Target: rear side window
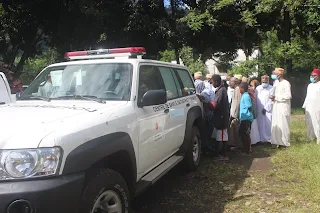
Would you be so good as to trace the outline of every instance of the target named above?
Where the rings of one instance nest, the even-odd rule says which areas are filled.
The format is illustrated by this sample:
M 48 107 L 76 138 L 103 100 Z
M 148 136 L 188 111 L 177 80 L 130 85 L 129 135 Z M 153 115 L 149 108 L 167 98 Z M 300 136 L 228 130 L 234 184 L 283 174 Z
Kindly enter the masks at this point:
M 160 72 L 166 89 L 167 95 L 167 99 L 170 100 L 174 99 L 179 98 L 179 94 L 177 89 L 177 85 L 175 80 L 174 77 L 175 75 L 171 69 L 167 67 L 158 67 L 158 68 Z
M 177 69 L 177 72 L 182 82 L 184 88 L 183 89 L 183 95 L 186 96 L 191 95 L 196 93 L 194 82 L 191 78 L 189 72 L 187 70 L 183 70 Z
M 143 96 L 146 92 L 150 90 L 154 90 L 165 89 L 161 75 L 159 72 L 159 71 L 155 66 L 147 65 L 141 65 L 139 71 L 139 81 L 138 98 L 139 102 Z

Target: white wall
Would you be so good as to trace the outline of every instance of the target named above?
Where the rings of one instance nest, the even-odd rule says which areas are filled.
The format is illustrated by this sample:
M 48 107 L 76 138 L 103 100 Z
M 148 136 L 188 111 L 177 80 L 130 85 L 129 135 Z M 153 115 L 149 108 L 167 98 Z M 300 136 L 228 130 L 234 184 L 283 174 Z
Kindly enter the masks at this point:
M 208 59 L 205 63 L 207 66 L 207 72 L 213 74 L 225 75 L 227 74 L 222 72 L 218 69 L 217 65 L 217 62 L 215 62 L 220 60 L 218 59 L 220 58 L 216 57 L 212 59 Z M 237 52 L 237 57 L 234 61 L 235 63 L 239 62 L 247 60 L 246 59 L 246 57 L 244 51 L 241 49 L 240 48 Z M 259 50 L 254 50 L 252 54 L 249 56 L 249 60 L 251 60 L 258 57 L 260 53 Z M 183 64 L 183 62 L 180 58 L 180 64 L 184 65 Z M 176 61 L 172 61 L 171 63 L 175 63 L 176 65 Z

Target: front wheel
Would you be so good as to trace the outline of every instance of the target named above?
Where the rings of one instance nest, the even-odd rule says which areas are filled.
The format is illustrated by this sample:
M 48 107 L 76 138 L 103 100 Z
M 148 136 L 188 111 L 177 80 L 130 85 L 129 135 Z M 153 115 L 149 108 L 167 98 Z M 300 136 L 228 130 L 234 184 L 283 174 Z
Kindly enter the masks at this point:
M 200 162 L 201 152 L 201 137 L 198 128 L 195 126 L 192 127 L 192 132 L 191 137 L 188 141 L 188 147 L 183 160 L 182 163 L 184 170 L 189 171 L 195 171 L 198 166 Z
M 130 207 L 129 191 L 125 181 L 120 174 L 112 170 L 106 169 L 102 169 L 93 176 L 88 182 L 85 188 L 81 199 L 81 203 L 80 213 L 129 213 Z

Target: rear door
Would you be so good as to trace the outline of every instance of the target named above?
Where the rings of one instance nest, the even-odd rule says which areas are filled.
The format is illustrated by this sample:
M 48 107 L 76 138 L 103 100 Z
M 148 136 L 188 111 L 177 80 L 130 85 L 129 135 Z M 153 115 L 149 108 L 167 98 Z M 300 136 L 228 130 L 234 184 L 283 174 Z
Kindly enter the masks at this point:
M 5 74 L 0 72 L 0 104 L 9 103 L 13 102 L 12 101 L 11 98 L 11 94 L 10 87 L 7 80 L 5 75 L 3 75 Z
M 185 123 L 186 111 L 185 107 L 188 103 L 188 99 L 183 96 L 181 86 L 176 74 L 176 73 L 172 68 L 163 66 L 157 66 L 160 72 L 164 83 L 167 94 L 167 100 L 168 100 L 167 104 L 168 108 L 165 126 L 165 133 L 164 131 L 166 137 L 165 141 L 167 153 L 167 155 L 171 155 L 179 149 L 182 144 L 184 139 L 186 122 Z
M 182 89 L 182 93 L 183 95 L 188 101 L 187 103 L 183 105 L 185 110 L 185 114 L 184 121 L 186 123 L 188 112 L 192 107 L 197 106 L 202 106 L 201 102 L 200 101 L 196 95 L 196 91 L 195 87 L 194 82 L 188 70 L 178 68 L 180 69 L 175 69 L 175 71 L 177 75 Z

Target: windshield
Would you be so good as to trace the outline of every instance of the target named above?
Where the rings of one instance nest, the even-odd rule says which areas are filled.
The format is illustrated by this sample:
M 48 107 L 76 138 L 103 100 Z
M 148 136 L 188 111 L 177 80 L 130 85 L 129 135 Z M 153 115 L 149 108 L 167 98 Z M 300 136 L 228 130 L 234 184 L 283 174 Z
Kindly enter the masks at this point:
M 39 99 L 40 100 L 69 99 L 73 97 L 89 97 L 104 100 L 122 100 L 127 101 L 130 99 L 132 64 L 126 63 L 106 63 L 102 64 L 84 64 L 60 66 L 50 67 L 45 69 L 20 96 L 19 100 Z

